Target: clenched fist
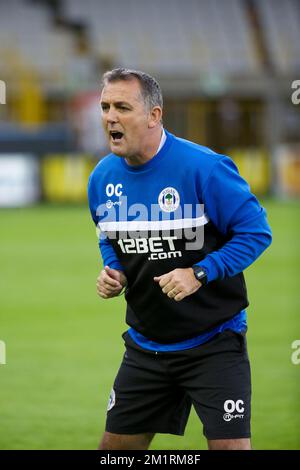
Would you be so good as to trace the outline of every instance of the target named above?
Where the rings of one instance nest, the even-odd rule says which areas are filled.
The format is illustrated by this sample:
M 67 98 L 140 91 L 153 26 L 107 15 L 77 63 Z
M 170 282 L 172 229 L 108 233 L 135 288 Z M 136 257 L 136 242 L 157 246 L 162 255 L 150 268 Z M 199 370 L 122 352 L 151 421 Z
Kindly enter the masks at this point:
M 111 269 L 109 266 L 105 266 L 105 268 L 101 272 L 97 279 L 96 285 L 97 287 L 97 293 L 101 298 L 106 299 L 118 296 L 127 283 L 127 279 L 123 272 L 115 269 Z
M 154 281 L 159 283 L 160 287 L 162 288 L 162 292 L 166 294 L 170 298 L 174 299 L 176 301 L 181 301 L 186 297 L 196 292 L 201 286 L 201 282 L 196 279 L 192 268 L 178 268 L 163 275 L 156 277 L 154 277 Z

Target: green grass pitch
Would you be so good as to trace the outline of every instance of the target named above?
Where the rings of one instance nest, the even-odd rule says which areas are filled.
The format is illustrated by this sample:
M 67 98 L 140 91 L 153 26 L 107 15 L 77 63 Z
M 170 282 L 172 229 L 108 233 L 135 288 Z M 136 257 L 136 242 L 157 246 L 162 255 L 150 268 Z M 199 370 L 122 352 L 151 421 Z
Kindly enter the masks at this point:
M 100 300 L 95 294 L 95 280 L 100 267 L 96 236 L 87 207 L 64 207 L 41 205 L 31 209 L 0 210 L 0 339 L 6 343 L 7 365 L 0 365 L 0 449 L 96 449 L 104 425 L 106 408 L 110 391 L 123 351 L 122 333 L 126 328 L 124 320 L 124 300 L 120 298 L 108 301 Z M 248 341 L 253 380 L 252 441 L 255 449 L 300 449 L 300 367 L 291 363 L 291 341 L 300 339 L 299 268 L 300 205 L 295 202 L 278 202 L 266 200 L 263 205 L 267 208 L 274 235 L 273 245 L 256 263 L 245 272 L 250 300 Z M 193 411 L 184 437 L 157 434 L 150 449 L 206 449 L 206 442 L 202 434 L 202 425 Z

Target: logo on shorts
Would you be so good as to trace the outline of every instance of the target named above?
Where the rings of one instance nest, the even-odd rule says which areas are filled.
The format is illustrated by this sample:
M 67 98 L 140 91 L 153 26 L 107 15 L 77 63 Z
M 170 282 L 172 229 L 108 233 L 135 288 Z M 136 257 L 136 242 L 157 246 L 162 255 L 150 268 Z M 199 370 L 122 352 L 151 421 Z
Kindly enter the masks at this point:
M 174 212 L 179 206 L 180 201 L 180 197 L 178 192 L 175 188 L 171 187 L 167 187 L 161 191 L 158 198 L 158 202 L 161 209 L 165 212 Z
M 116 397 L 114 389 L 112 389 L 110 395 L 108 403 L 107 411 L 110 411 L 113 407 L 115 405 Z
M 244 417 L 244 401 L 242 400 L 237 400 L 236 402 L 233 400 L 226 400 L 224 403 L 224 409 L 225 413 L 223 416 L 224 421 L 229 422 L 233 419 L 243 419 Z M 236 410 L 239 414 L 233 414 Z

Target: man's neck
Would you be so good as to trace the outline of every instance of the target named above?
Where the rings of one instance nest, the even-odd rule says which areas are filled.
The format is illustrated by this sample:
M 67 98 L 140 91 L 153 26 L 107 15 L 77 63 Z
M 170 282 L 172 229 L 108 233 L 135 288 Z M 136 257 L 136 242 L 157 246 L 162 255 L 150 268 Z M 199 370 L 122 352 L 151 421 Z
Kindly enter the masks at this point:
M 162 132 L 159 146 L 155 154 L 156 155 L 161 149 L 163 147 L 166 140 L 166 134 L 163 128 L 162 127 Z
M 133 166 L 144 164 L 151 160 L 158 152 L 162 147 L 165 141 L 166 137 L 165 131 L 164 130 L 162 126 L 157 133 L 157 134 L 148 145 L 145 145 L 144 149 L 143 154 L 125 158 L 126 162 L 130 165 L 135 165 Z

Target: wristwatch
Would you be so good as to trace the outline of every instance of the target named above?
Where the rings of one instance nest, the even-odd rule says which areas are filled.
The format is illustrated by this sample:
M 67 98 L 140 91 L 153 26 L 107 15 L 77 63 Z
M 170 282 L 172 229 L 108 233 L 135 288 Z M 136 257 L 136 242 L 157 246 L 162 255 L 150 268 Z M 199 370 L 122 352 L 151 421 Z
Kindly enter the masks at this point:
M 202 285 L 206 285 L 207 283 L 207 273 L 205 269 L 199 265 L 196 264 L 192 266 L 192 267 L 196 279 L 201 282 Z

